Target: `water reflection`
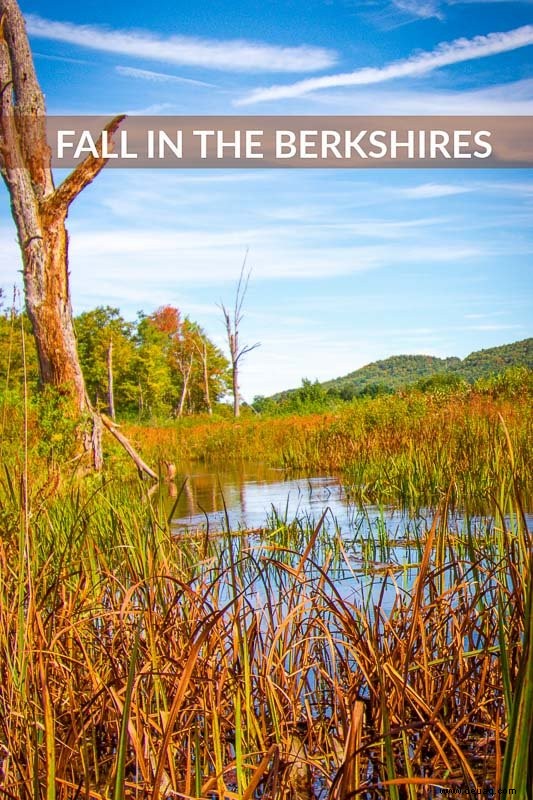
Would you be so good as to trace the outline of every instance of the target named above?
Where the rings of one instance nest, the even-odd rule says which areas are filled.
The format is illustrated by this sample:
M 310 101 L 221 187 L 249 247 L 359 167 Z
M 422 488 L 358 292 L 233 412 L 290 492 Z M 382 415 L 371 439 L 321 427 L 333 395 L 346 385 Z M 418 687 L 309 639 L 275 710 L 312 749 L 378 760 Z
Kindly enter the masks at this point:
M 258 562 L 281 561 L 296 570 L 310 540 L 309 532 L 327 511 L 324 524 L 306 563 L 306 575 L 316 578 L 323 569 L 341 601 L 353 603 L 371 616 L 374 605 L 389 613 L 398 598 L 412 591 L 422 557 L 426 534 L 434 519 L 433 510 L 421 509 L 414 513 L 392 508 L 360 507 L 350 502 L 338 478 L 331 476 L 288 476 L 284 472 L 261 465 L 231 466 L 224 470 L 207 465 L 189 464 L 176 479 L 176 491 L 166 499 L 172 514 L 172 525 L 176 533 L 209 529 L 210 533 L 241 530 L 244 534 L 211 540 L 213 549 L 205 563 L 206 570 L 213 569 L 213 581 L 222 569 L 229 568 L 228 553 L 232 551 L 234 563 L 251 554 L 255 560 L 246 595 L 253 607 L 261 607 L 266 601 L 267 589 L 261 582 L 265 576 L 255 570 Z M 450 512 L 447 521 L 449 531 L 468 531 L 475 541 L 479 535 L 487 543 L 497 541 L 496 521 L 489 517 L 465 517 L 457 512 Z M 469 550 L 464 548 L 468 535 L 455 554 L 449 551 L 450 564 L 440 572 L 441 592 L 457 578 L 453 566 L 456 555 L 464 559 L 464 570 L 469 570 Z M 296 518 L 301 524 L 291 528 L 290 536 L 279 541 L 271 532 L 278 522 L 292 523 Z M 268 593 L 273 592 L 283 604 L 284 588 L 276 583 L 280 575 L 274 570 L 268 582 Z M 526 514 L 526 523 L 529 530 L 533 530 L 533 517 Z M 507 518 L 504 523 L 512 528 L 512 522 Z
M 281 519 L 288 521 L 300 517 L 318 520 L 327 507 L 342 527 L 351 525 L 353 510 L 338 479 L 332 476 L 310 476 L 288 477 L 283 471 L 260 465 L 233 466 L 223 470 L 192 464 L 176 478 L 177 496 L 174 500 L 173 525 L 177 528 L 204 528 L 208 524 L 211 531 L 229 529 L 258 528 L 264 526 L 268 517 L 274 514 Z
M 226 467 L 190 463 L 182 467 L 174 484 L 165 485 L 165 499 L 175 530 L 208 528 L 211 532 L 262 528 L 274 519 L 289 523 L 297 518 L 310 524 L 316 523 L 327 508 L 325 527 L 339 529 L 345 536 L 371 534 L 372 538 L 383 542 L 403 539 L 406 534 L 426 531 L 433 521 L 433 511 L 421 508 L 414 514 L 390 507 L 385 510 L 374 506 L 359 507 L 351 502 L 337 476 L 289 475 L 283 471 L 260 464 L 230 465 Z M 465 520 L 460 512 L 450 512 L 449 524 L 459 529 Z M 533 525 L 533 515 L 526 513 L 526 524 L 531 531 Z M 475 517 L 470 520 L 475 526 L 482 518 Z M 491 518 L 483 518 L 485 523 Z
M 172 513 L 172 527 L 178 533 L 184 530 L 215 532 L 272 529 L 283 523 L 301 522 L 302 536 L 301 548 L 305 549 L 308 533 L 325 514 L 322 527 L 327 535 L 339 532 L 350 554 L 351 568 L 360 569 L 361 564 L 372 562 L 376 568 L 383 561 L 386 565 L 410 563 L 412 555 L 404 549 L 405 539 L 418 536 L 429 528 L 434 517 L 431 511 L 421 510 L 413 515 L 399 509 L 370 506 L 362 508 L 351 501 L 338 478 L 334 476 L 287 475 L 284 471 L 261 465 L 232 466 L 225 470 L 209 465 L 189 464 L 176 479 L 175 489 L 167 499 L 168 511 Z

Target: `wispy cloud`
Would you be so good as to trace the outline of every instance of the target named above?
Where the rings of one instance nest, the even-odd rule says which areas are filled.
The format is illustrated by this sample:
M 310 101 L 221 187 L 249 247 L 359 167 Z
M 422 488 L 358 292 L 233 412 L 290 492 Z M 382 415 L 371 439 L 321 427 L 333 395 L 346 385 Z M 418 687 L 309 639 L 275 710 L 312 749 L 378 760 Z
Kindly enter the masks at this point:
M 260 102 L 298 97 L 318 90 L 342 87 L 361 86 L 381 83 L 395 79 L 425 75 L 441 67 L 511 51 L 533 44 L 533 25 L 527 25 L 507 32 L 497 32 L 475 37 L 471 39 L 461 38 L 448 43 L 442 43 L 433 51 L 417 53 L 404 60 L 396 61 L 382 67 L 365 67 L 352 72 L 307 79 L 288 85 L 279 85 L 257 89 L 234 102 L 237 106 Z
M 393 88 L 389 86 L 352 88 L 314 94 L 286 101 L 287 113 L 344 115 L 348 114 L 367 115 L 381 115 L 385 107 L 389 115 L 436 115 L 529 115 L 533 114 L 533 79 L 524 79 L 517 81 L 494 85 L 480 89 L 458 90 L 443 90 L 432 87 L 419 87 Z M 282 100 L 277 108 L 283 108 Z
M 111 264 L 120 262 L 128 265 L 128 281 L 132 287 L 146 282 L 146 268 L 150 265 L 150 285 L 219 285 L 234 279 L 236 266 L 242 258 L 243 246 L 249 244 L 254 255 L 254 277 L 256 281 L 273 279 L 288 280 L 330 279 L 334 276 L 346 276 L 388 267 L 397 268 L 413 264 L 450 266 L 455 263 L 474 261 L 487 256 L 487 248 L 463 241 L 449 243 L 447 237 L 405 241 L 392 248 L 389 241 L 366 245 L 356 244 L 357 236 L 332 245 L 310 239 L 309 228 L 295 233 L 292 226 L 274 228 L 267 226 L 260 228 L 177 231 L 165 229 L 136 229 L 115 227 L 108 231 L 72 230 L 71 258 L 74 292 L 79 285 L 83 295 L 88 284 L 97 281 L 103 294 L 107 291 L 103 286 L 115 284 L 114 292 L 128 290 L 123 281 L 119 282 Z
M 43 53 L 34 51 L 32 56 L 46 60 L 53 61 L 76 64 L 85 65 L 91 64 L 91 62 L 83 59 L 80 59 Z
M 524 330 L 524 326 L 517 324 L 497 324 L 486 324 L 474 325 L 466 327 L 462 330 L 470 331 L 487 332 L 494 332 L 510 330 Z
M 442 20 L 445 18 L 444 8 L 459 5 L 510 4 L 519 5 L 521 4 L 530 5 L 533 0 L 392 0 L 392 5 L 401 12 L 415 18 L 422 19 L 427 19 L 436 18 Z
M 324 48 L 304 45 L 298 46 L 280 46 L 244 40 L 214 40 L 178 35 L 165 37 L 146 31 L 115 30 L 98 26 L 48 20 L 33 14 L 27 14 L 26 19 L 28 33 L 34 37 L 63 42 L 90 49 L 175 64 L 227 71 L 266 72 L 311 72 L 331 67 L 336 61 L 336 53 Z
M 502 311 L 496 311 L 498 312 L 484 313 L 470 313 L 464 314 L 464 319 L 475 320 L 479 320 L 491 318 L 498 316 L 504 316 L 506 312 Z
M 165 102 L 163 103 L 155 103 L 147 106 L 127 109 L 124 113 L 128 116 L 154 116 L 160 114 L 170 114 L 173 110 L 175 114 L 177 110 L 175 104 Z M 109 112 L 107 116 L 112 116 L 114 112 Z M 97 116 L 103 112 L 96 113 L 96 111 L 93 115 Z
M 202 81 L 180 77 L 170 74 L 120 65 L 115 67 L 115 71 L 122 76 L 158 83 L 165 82 L 176 82 L 182 84 L 187 84 L 204 87 L 213 88 L 214 84 L 209 83 Z
M 509 5 L 511 4 L 518 5 L 522 4 L 529 5 L 533 3 L 533 0 L 447 0 L 447 5 L 465 5 L 476 4 L 480 5 L 485 4 L 498 4 L 502 5 L 505 4 Z
M 403 197 L 413 199 L 424 199 L 437 198 L 456 195 L 473 191 L 473 186 L 461 186 L 450 184 L 424 183 L 426 184 L 403 188 L 397 191 Z
M 401 11 L 413 16 L 423 19 L 438 18 L 443 20 L 443 15 L 438 0 L 393 0 L 393 5 Z

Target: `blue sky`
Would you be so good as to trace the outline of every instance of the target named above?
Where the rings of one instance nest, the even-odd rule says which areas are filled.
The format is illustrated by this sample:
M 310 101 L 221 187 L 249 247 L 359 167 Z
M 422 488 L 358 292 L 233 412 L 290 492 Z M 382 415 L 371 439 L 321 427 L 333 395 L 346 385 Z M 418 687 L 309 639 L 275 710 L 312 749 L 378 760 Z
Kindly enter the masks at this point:
M 75 312 L 106 303 L 120 307 L 126 316 L 170 302 L 201 323 L 217 344 L 224 344 L 218 301 L 230 302 L 246 248 L 252 272 L 242 332 L 245 341 L 262 343 L 242 365 L 242 390 L 246 399 L 299 384 L 303 377 L 325 379 L 344 374 L 375 359 L 401 353 L 459 355 L 531 335 L 533 177 L 530 170 L 251 170 L 247 171 L 105 170 L 74 204 L 70 213 L 72 290 Z M 456 0 L 288 0 L 284 2 L 160 2 L 149 7 L 119 1 L 91 6 L 50 0 L 23 3 L 37 68 L 50 113 L 103 114 L 533 114 L 533 3 Z M 6 194 L 0 189 L 0 285 L 8 287 L 18 280 L 20 265 Z

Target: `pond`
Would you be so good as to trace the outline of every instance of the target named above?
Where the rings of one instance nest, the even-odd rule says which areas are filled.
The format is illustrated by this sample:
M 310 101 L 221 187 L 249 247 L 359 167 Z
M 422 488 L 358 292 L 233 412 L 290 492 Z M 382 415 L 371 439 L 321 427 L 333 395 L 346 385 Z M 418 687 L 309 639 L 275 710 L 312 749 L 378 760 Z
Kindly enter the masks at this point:
M 315 642 L 320 651 L 324 627 L 308 637 L 308 626 L 317 612 L 335 642 L 335 657 L 326 663 L 336 665 L 341 652 L 346 675 L 359 675 L 359 663 L 354 656 L 354 646 L 340 620 L 364 620 L 364 642 L 374 634 L 376 652 L 398 655 L 397 641 L 408 641 L 410 614 L 424 620 L 421 650 L 431 648 L 411 664 L 413 672 L 435 666 L 435 686 L 441 678 L 439 671 L 449 660 L 455 644 L 462 648 L 476 669 L 488 669 L 499 645 L 499 630 L 493 626 L 488 640 L 486 623 L 499 599 L 501 556 L 507 553 L 503 528 L 516 529 L 516 521 L 506 517 L 504 521 L 449 512 L 440 548 L 438 532 L 430 560 L 421 571 L 427 534 L 434 520 L 434 511 L 425 508 L 412 513 L 391 507 L 358 506 L 335 475 L 296 475 L 257 464 L 217 466 L 193 463 L 186 464 L 165 497 L 176 539 L 189 538 L 197 549 L 198 581 L 207 597 L 210 587 L 216 587 L 216 603 L 229 607 L 239 597 L 242 630 L 251 631 L 251 640 L 273 641 L 269 664 L 276 663 L 283 638 L 283 679 L 306 673 L 294 683 L 296 707 L 306 708 L 316 730 L 324 723 L 329 728 L 338 700 L 329 688 L 340 685 L 338 676 L 329 683 L 321 681 L 327 670 L 316 653 L 304 670 L 292 668 L 298 642 Z M 326 800 L 333 775 L 316 769 L 313 775 L 314 798 Z M 480 767 L 476 737 L 469 733 L 463 747 L 474 768 Z M 366 678 L 357 685 L 358 698 L 370 704 L 371 693 Z M 378 773 L 373 750 L 366 767 L 368 779 Z M 286 639 L 285 622 L 295 619 L 296 627 Z M 360 794 L 366 800 L 382 796 L 379 790 Z M 412 748 L 420 742 L 418 729 L 412 728 Z M 326 514 L 316 538 L 311 533 Z M 533 516 L 527 516 L 527 525 L 533 529 Z M 436 614 L 442 600 L 444 617 Z M 420 594 L 416 581 L 423 574 Z M 301 561 L 309 546 L 310 558 Z M 457 629 L 469 632 L 457 638 Z
M 339 479 L 335 476 L 289 475 L 283 471 L 263 465 L 236 465 L 220 468 L 189 463 L 176 479 L 172 492 L 174 496 L 173 525 L 176 530 L 209 528 L 210 532 L 261 528 L 276 519 L 282 522 L 290 522 L 297 518 L 316 523 L 327 509 L 326 526 L 334 524 L 346 534 L 359 525 L 360 509 L 352 504 Z M 406 520 L 404 515 L 391 510 L 386 514 L 390 521 L 395 521 L 399 528 Z M 367 510 L 367 522 L 380 519 L 383 512 L 373 507 Z
M 299 520 L 308 527 L 314 527 L 326 511 L 323 526 L 330 531 L 336 531 L 345 539 L 371 537 L 398 544 L 428 530 L 433 520 L 433 509 L 420 509 L 412 513 L 393 507 L 361 506 L 353 502 L 338 476 L 329 475 L 293 474 L 261 464 L 245 464 L 218 466 L 195 463 L 183 464 L 174 484 L 168 485 L 167 505 L 172 514 L 172 526 L 176 532 L 187 530 L 208 530 L 210 534 L 225 531 L 250 531 Z M 464 516 L 458 511 L 449 514 L 448 526 L 459 531 L 465 522 Z M 474 529 L 480 525 L 486 530 L 494 522 L 489 518 L 474 517 L 469 520 Z M 533 514 L 525 514 L 529 530 L 533 530 Z

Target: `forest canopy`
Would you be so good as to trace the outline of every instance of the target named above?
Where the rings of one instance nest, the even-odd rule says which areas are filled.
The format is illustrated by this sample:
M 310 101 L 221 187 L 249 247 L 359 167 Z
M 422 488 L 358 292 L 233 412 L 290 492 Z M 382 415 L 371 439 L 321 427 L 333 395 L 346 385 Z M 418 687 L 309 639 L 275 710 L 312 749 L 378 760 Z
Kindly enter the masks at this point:
M 135 322 L 126 321 L 118 308 L 103 306 L 79 314 L 74 320 L 80 360 L 90 401 L 97 407 L 126 416 L 134 415 L 143 418 L 211 412 L 214 404 L 227 394 L 231 383 L 229 364 L 223 353 L 210 339 L 200 325 L 172 305 L 165 305 L 148 315 L 140 311 Z M 38 362 L 30 324 L 26 314 L 14 311 L 4 304 L 0 309 L 0 379 L 2 388 L 21 386 L 26 375 L 27 385 L 36 388 L 39 382 Z

